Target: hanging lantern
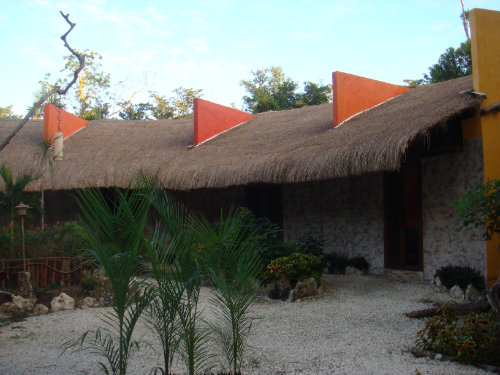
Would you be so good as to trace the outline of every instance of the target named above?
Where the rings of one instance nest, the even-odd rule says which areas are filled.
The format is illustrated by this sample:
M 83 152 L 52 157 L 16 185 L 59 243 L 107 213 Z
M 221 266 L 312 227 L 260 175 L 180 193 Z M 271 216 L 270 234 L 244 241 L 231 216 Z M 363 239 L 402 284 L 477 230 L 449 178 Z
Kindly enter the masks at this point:
M 54 160 L 59 161 L 63 160 L 63 133 L 61 132 L 56 132 L 54 135 Z
M 26 216 L 27 212 L 27 208 L 28 210 L 30 207 L 22 202 L 20 202 L 15 208 L 17 215 L 21 217 L 22 216 Z

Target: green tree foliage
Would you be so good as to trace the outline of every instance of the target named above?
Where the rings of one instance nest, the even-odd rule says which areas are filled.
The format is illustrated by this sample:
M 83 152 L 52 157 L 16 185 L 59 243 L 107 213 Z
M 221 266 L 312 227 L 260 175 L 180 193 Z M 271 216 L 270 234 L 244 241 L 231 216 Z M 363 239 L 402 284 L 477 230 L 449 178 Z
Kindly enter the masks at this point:
M 73 107 L 74 112 L 81 117 L 89 120 L 93 120 L 106 117 L 109 111 L 109 104 L 105 101 L 109 94 L 107 90 L 111 87 L 110 75 L 103 72 L 101 63 L 102 57 L 99 53 L 86 50 L 83 53 L 85 58 L 86 64 L 79 76 L 73 95 L 74 98 Z M 78 65 L 78 61 L 74 55 L 65 55 L 66 64 L 63 71 L 70 76 Z M 64 84 L 72 78 L 65 78 L 63 81 Z
M 477 228 L 478 227 L 483 229 L 483 238 L 490 241 L 494 235 L 500 234 L 500 180 L 490 180 L 484 184 L 477 184 L 475 188 L 467 190 L 465 197 L 454 203 L 464 227 L 471 225 Z M 496 282 L 488 291 L 487 297 L 491 306 L 496 313 L 500 315 L 500 274 Z
M 462 12 L 460 16 L 464 29 L 467 40 L 464 42 L 457 48 L 449 47 L 440 57 L 437 63 L 428 68 L 429 74 L 424 74 L 422 79 L 418 79 L 414 80 L 410 79 L 404 80 L 408 87 L 414 88 L 421 85 L 441 82 L 473 74 L 472 73 L 472 68 L 471 45 L 469 30 L 469 11 L 465 10 L 464 5 L 462 0 Z
M 5 107 L 0 107 L 0 118 L 12 118 L 14 119 L 19 118 L 21 117 L 13 113 L 12 109 L 12 105 Z
M 424 74 L 422 79 L 408 79 L 404 80 L 408 87 L 414 88 L 421 85 L 441 82 L 473 74 L 472 72 L 471 43 L 469 39 L 465 42 L 461 43 L 460 47 L 456 49 L 452 47 L 448 48 L 440 57 L 437 63 L 428 68 L 429 74 Z
M 316 105 L 329 102 L 331 99 L 331 94 L 332 90 L 331 85 L 324 85 L 322 86 L 312 82 L 304 82 L 304 92 L 299 94 L 298 95 L 297 105 L 301 107 L 311 105 Z
M 245 80 L 241 81 L 241 85 L 248 91 L 249 95 L 243 97 L 244 102 L 247 110 L 253 113 L 258 113 L 273 110 L 282 110 L 318 104 L 325 103 L 330 101 L 331 85 L 326 85 L 322 86 L 311 82 L 305 82 L 304 93 L 297 93 L 298 84 L 285 75 L 281 67 L 273 66 L 269 68 L 259 69 L 251 72 L 254 77 L 250 80 Z
M 193 111 L 193 103 L 195 98 L 202 95 L 202 90 L 189 88 L 178 87 L 173 91 L 174 95 L 170 97 L 163 96 L 155 92 L 150 92 L 150 102 L 146 103 L 131 104 L 126 102 L 118 103 L 125 108 L 119 114 L 120 118 L 127 120 L 145 120 L 154 119 L 158 120 L 165 119 L 177 119 L 189 116 Z
M 195 98 L 202 96 L 202 89 L 196 89 L 179 87 L 173 90 L 174 96 L 169 98 L 159 95 L 158 93 L 152 92 L 150 96 L 152 102 L 150 105 L 150 111 L 153 118 L 158 119 L 177 119 L 189 116 L 193 111 L 193 103 Z
M 440 57 L 437 63 L 429 67 L 429 74 L 424 74 L 424 83 L 435 83 L 466 76 L 472 74 L 471 43 L 469 39 L 468 41 L 461 43 L 460 47 L 456 49 L 452 47 L 448 48 Z
M 152 102 L 150 110 L 153 117 L 158 120 L 163 119 L 170 119 L 174 117 L 174 109 L 170 102 L 169 98 L 162 96 L 154 92 L 150 94 Z
M 35 92 L 35 102 L 37 101 L 56 86 L 61 83 L 59 79 L 55 83 L 51 83 L 51 74 L 47 73 L 42 80 L 39 81 L 40 88 Z M 54 105 L 60 108 L 65 109 L 65 101 L 62 96 L 58 94 L 54 94 L 47 99 L 46 102 Z M 35 112 L 35 117 L 38 118 L 43 117 L 43 106 L 38 107 Z
M 70 94 L 63 98 L 56 94 L 49 98 L 47 102 L 55 105 L 61 108 L 72 108 L 75 114 L 88 120 L 104 118 L 109 114 L 110 105 L 107 101 L 110 99 L 108 90 L 111 86 L 111 76 L 103 71 L 101 62 L 102 57 L 99 53 L 86 50 L 81 53 L 85 58 L 85 67 L 79 75 L 76 86 L 72 87 Z M 65 65 L 61 71 L 64 75 L 53 83 L 50 82 L 51 78 L 51 74 L 46 74 L 43 80 L 39 81 L 40 87 L 34 95 L 37 100 L 41 97 L 56 85 L 64 86 L 71 81 L 74 72 L 78 66 L 78 60 L 74 55 L 70 54 L 64 57 Z M 38 116 L 43 116 L 43 107 L 36 112 Z
M 147 103 L 129 104 L 125 102 L 121 102 L 117 104 L 125 108 L 118 113 L 119 117 L 125 120 L 150 120 L 150 112 L 152 107 L 151 104 Z
M 484 184 L 477 184 L 475 188 L 467 190 L 465 197 L 454 203 L 464 227 L 470 225 L 484 229 L 482 237 L 486 240 L 490 240 L 494 234 L 500 233 L 500 180 L 491 180 Z

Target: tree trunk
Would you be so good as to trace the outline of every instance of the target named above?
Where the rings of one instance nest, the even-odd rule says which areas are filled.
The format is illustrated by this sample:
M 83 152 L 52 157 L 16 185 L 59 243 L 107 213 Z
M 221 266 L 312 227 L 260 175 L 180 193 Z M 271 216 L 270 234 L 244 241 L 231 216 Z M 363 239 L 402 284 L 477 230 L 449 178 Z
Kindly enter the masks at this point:
M 31 285 L 31 277 L 29 272 L 19 272 L 18 275 L 18 292 L 20 296 L 31 299 L 34 298 L 34 293 L 33 289 Z
M 498 277 L 496 283 L 489 288 L 487 294 L 487 298 L 490 305 L 493 310 L 495 311 L 497 315 L 500 315 L 500 277 Z
M 43 173 L 42 171 L 41 184 L 41 197 L 40 201 L 41 207 L 41 230 L 43 233 L 44 229 L 44 225 L 45 223 L 44 218 L 45 214 L 44 201 L 44 196 L 43 177 Z
M 471 312 L 487 312 L 491 306 L 484 299 L 478 302 L 458 304 L 450 305 L 445 308 L 446 311 L 461 315 L 465 315 Z M 414 311 L 403 314 L 410 318 L 425 318 L 430 317 L 441 314 L 440 306 L 432 308 Z

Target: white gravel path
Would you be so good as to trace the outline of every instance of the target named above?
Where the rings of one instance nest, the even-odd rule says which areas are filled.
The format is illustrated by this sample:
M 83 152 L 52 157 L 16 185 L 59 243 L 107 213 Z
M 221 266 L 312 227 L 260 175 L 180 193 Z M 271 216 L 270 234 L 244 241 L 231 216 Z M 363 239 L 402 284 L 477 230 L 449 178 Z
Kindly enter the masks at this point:
M 429 285 L 389 281 L 371 276 L 356 277 L 327 275 L 326 279 L 329 289 L 325 295 L 292 303 L 260 299 L 253 310 L 260 319 L 255 322 L 245 363 L 243 374 L 408 374 L 415 375 L 419 370 L 421 374 L 487 375 L 492 374 L 474 367 L 449 362 L 417 358 L 401 351 L 413 345 L 416 332 L 423 327 L 423 321 L 405 318 L 402 313 L 413 310 L 428 307 L 427 301 L 444 299 L 443 295 L 435 292 Z M 35 317 L 0 328 L 0 375 L 35 374 L 39 375 L 100 374 L 94 358 L 89 353 L 61 354 L 60 345 L 99 323 L 99 315 L 104 309 L 76 310 Z M 152 367 L 161 364 L 159 347 L 147 328 L 142 323 L 137 326 L 137 337 L 154 345 L 143 347 L 130 362 L 129 374 L 148 375 Z M 207 302 L 210 291 L 206 288 L 203 292 L 202 305 L 209 320 L 210 310 Z M 176 372 L 184 373 L 182 364 L 178 362 Z

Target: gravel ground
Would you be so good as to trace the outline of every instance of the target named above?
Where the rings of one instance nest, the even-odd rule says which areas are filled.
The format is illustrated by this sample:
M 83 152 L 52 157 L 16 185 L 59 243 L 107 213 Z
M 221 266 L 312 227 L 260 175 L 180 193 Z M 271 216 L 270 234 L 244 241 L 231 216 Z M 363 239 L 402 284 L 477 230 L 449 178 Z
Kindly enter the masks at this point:
M 423 325 L 423 321 L 405 318 L 402 313 L 413 310 L 428 307 L 430 301 L 443 300 L 446 296 L 435 292 L 430 285 L 389 281 L 371 276 L 353 277 L 328 275 L 325 279 L 328 291 L 320 296 L 291 303 L 259 299 L 252 312 L 259 319 L 255 323 L 243 370 L 243 374 L 418 374 L 466 374 L 485 375 L 490 373 L 471 366 L 448 362 L 414 357 L 402 351 L 412 346 L 417 332 Z M 95 359 L 90 353 L 61 354 L 60 345 L 99 324 L 99 316 L 105 309 L 94 309 L 69 311 L 34 317 L 0 328 L 0 375 L 31 374 L 100 374 Z M 153 345 L 143 346 L 130 362 L 129 374 L 149 374 L 153 367 L 161 364 L 159 347 L 148 329 L 140 322 L 136 330 L 137 338 Z M 202 295 L 202 305 L 206 317 L 210 320 L 210 308 L 207 303 L 210 291 L 205 289 Z M 179 374 L 184 372 L 181 362 L 177 364 L 176 370 Z

